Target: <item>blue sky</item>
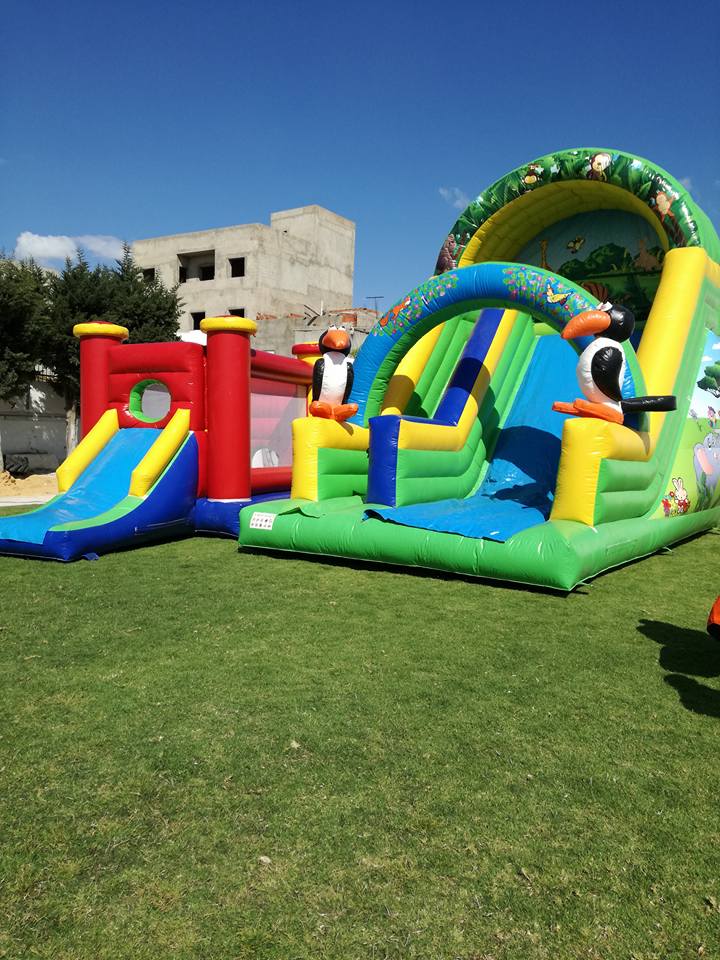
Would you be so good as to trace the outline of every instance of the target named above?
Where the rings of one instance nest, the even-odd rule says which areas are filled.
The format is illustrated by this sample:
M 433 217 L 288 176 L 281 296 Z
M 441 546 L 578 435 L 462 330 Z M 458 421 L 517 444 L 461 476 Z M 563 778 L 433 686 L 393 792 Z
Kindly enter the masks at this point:
M 5 8 L 0 54 L 0 247 L 13 252 L 19 236 L 79 238 L 99 255 L 112 254 L 114 241 L 248 222 L 268 222 L 271 211 L 318 202 L 357 223 L 355 304 L 368 305 L 367 296 L 381 295 L 385 308 L 432 272 L 437 251 L 463 203 L 510 169 L 557 149 L 582 145 L 620 148 L 649 158 L 685 182 L 716 225 L 720 225 L 720 15 L 716 4 L 636 3 L 477 3 L 451 6 L 436 2 L 258 2 L 215 0 L 211 3 L 39 1 Z M 63 240 L 31 240 L 31 249 L 63 252 Z

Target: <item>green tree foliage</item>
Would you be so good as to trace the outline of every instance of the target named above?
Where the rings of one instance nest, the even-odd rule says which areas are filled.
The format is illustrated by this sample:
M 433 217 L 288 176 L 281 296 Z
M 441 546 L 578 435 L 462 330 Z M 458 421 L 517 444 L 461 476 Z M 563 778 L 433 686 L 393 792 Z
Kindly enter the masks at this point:
M 40 347 L 40 335 L 49 314 L 50 306 L 48 278 L 45 272 L 33 262 L 21 263 L 3 257 L 0 261 L 0 400 L 9 400 L 21 394 L 32 381 L 38 360 Z
M 114 268 L 104 265 L 90 266 L 85 255 L 80 251 L 75 261 L 67 260 L 61 274 L 51 275 L 32 261 L 20 263 L 0 258 L 0 399 L 5 399 L 22 391 L 32 379 L 36 366 L 41 365 L 53 371 L 56 388 L 64 399 L 67 421 L 67 447 L 73 449 L 80 379 L 79 342 L 73 335 L 73 327 L 79 323 L 101 320 L 117 323 L 128 328 L 131 342 L 150 342 L 176 340 L 180 307 L 176 287 L 168 290 L 157 277 L 147 281 L 134 261 L 129 245 L 125 245 L 123 255 Z
M 112 272 L 112 302 L 105 311 L 102 319 L 127 327 L 132 342 L 159 342 L 177 340 L 177 324 L 180 314 L 180 303 L 177 296 L 177 287 L 168 289 L 156 275 L 151 279 L 145 279 L 141 269 L 135 264 L 129 245 L 125 244 L 122 258 Z
M 61 274 L 51 279 L 51 307 L 43 333 L 41 359 L 43 364 L 53 370 L 57 388 L 64 398 L 66 410 L 70 410 L 79 398 L 79 344 L 72 331 L 75 324 L 104 318 L 105 313 L 113 301 L 113 270 L 104 266 L 90 267 L 84 254 L 80 251 L 75 262 L 67 261 Z
M 115 268 L 99 265 L 91 269 L 82 251 L 78 255 L 75 262 L 67 261 L 61 274 L 52 280 L 52 309 L 45 340 L 43 362 L 54 370 L 65 398 L 66 410 L 77 401 L 79 394 L 79 343 L 72 333 L 73 327 L 79 323 L 102 320 L 126 326 L 133 342 L 151 342 L 176 340 L 180 307 L 175 288 L 167 289 L 159 279 L 146 280 L 134 261 L 129 246 L 125 245 L 123 256 Z
M 34 263 L 19 263 L 0 255 L 0 400 L 11 401 L 22 394 L 33 380 L 40 348 L 40 334 L 50 309 L 49 289 L 45 272 Z M 1 437 L 0 438 L 0 471 L 4 468 Z

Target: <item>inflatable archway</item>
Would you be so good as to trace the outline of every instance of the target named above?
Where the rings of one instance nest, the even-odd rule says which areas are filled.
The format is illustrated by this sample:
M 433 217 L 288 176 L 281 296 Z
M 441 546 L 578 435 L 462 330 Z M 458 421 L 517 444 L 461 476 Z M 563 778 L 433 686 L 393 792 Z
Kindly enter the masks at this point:
M 647 222 L 664 251 L 677 247 L 703 246 L 715 260 L 720 260 L 720 243 L 713 226 L 682 184 L 657 165 L 628 153 L 604 148 L 584 148 L 559 151 L 539 158 L 508 173 L 485 190 L 461 213 L 441 248 L 436 265 L 436 273 L 489 260 L 515 260 L 534 235 L 550 225 L 581 213 L 603 210 L 624 211 Z
M 483 263 L 467 269 L 457 269 L 429 280 L 413 291 L 375 325 L 356 362 L 353 398 L 359 408 L 352 422 L 367 425 L 369 419 L 378 414 L 392 377 L 401 358 L 430 330 L 457 314 L 489 307 L 497 307 L 525 311 L 537 320 L 548 322 L 560 333 L 570 319 L 583 311 L 597 306 L 598 300 L 580 287 L 545 270 L 511 263 Z M 627 369 L 622 391 L 625 398 L 644 393 L 644 383 L 633 347 L 629 343 L 626 347 Z M 572 342 L 578 351 L 584 350 L 594 338 L 581 336 Z

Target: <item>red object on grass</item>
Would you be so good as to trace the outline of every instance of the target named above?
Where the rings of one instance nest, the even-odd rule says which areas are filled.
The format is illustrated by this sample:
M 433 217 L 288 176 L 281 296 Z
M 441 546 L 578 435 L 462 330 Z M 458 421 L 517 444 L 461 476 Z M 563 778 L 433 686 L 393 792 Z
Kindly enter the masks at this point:
M 707 623 L 707 631 L 714 639 L 720 639 L 720 595 L 715 601 L 711 609 Z

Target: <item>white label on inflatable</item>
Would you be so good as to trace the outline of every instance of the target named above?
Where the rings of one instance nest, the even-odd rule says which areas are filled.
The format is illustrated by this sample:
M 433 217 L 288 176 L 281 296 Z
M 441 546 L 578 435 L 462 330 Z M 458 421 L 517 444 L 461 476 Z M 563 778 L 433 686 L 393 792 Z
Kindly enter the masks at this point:
M 276 515 L 268 512 L 259 512 L 255 511 L 250 519 L 249 528 L 251 529 L 272 530 Z

